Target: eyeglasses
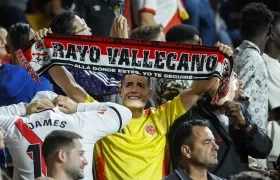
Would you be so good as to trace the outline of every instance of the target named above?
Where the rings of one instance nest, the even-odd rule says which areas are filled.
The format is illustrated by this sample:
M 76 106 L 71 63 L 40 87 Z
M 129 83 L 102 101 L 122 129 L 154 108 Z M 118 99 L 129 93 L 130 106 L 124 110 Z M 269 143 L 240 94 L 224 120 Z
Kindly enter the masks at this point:
M 80 30 L 74 33 L 74 35 L 75 35 L 81 32 L 86 31 L 91 32 L 91 28 L 88 27 L 86 23 L 85 23 L 83 19 L 82 19 L 84 23 L 82 26 L 85 28 L 83 28 Z M 84 26 L 85 26 L 86 27 L 84 27 Z
M 74 33 L 74 35 L 75 35 L 79 33 L 88 29 L 88 27 L 82 29 L 81 30 Z

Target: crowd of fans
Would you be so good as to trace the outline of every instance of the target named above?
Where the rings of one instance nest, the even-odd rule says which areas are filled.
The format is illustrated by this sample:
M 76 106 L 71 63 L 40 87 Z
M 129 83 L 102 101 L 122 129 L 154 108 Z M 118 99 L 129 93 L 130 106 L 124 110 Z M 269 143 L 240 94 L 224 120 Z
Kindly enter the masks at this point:
M 212 180 L 229 179 L 233 180 L 252 179 L 280 179 L 280 145 L 280 101 L 278 94 L 280 90 L 280 61 L 280 17 L 278 1 L 268 1 L 260 2 L 229 0 L 120 0 L 51 0 L 47 1 L 31 0 L 1 0 L 0 5 L 0 152 L 1 179 L 34 179 L 75 180 L 80 179 L 113 180 L 154 179 L 175 180 Z M 30 40 L 41 41 L 51 33 L 63 35 L 105 36 L 153 41 L 175 42 L 183 44 L 213 46 L 218 48 L 220 52 L 233 58 L 233 70 L 231 74 L 228 93 L 216 103 L 212 104 L 213 96 L 217 91 L 220 80 L 215 77 L 205 80 L 179 80 L 147 77 L 134 74 L 125 74 L 92 71 L 75 68 L 71 66 L 54 66 L 40 77 L 40 82 L 35 81 L 21 64 L 15 53 L 16 49 L 22 49 Z

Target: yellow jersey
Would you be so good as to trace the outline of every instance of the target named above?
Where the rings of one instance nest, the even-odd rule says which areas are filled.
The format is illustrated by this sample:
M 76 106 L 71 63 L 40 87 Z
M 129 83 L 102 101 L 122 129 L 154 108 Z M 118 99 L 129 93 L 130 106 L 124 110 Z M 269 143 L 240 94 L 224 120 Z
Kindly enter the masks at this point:
M 127 126 L 119 132 L 101 139 L 100 141 L 96 143 L 94 152 L 96 173 L 97 180 L 159 180 L 169 174 L 170 167 L 169 154 L 167 143 L 167 134 L 170 127 L 177 118 L 186 113 L 179 96 L 176 96 L 173 100 L 166 103 L 157 108 L 152 108 L 145 110 L 144 114 L 139 118 L 133 118 Z

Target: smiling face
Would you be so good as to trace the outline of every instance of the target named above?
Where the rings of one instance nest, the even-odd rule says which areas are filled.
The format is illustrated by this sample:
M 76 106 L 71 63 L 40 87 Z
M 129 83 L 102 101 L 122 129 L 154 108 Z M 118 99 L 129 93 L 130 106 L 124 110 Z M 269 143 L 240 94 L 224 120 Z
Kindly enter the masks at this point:
M 74 179 L 83 179 L 84 177 L 84 168 L 88 163 L 84 155 L 85 150 L 84 152 L 82 141 L 81 139 L 75 139 L 74 141 L 73 139 L 74 148 L 68 153 L 66 165 L 65 172 L 66 170 L 67 174 Z
M 79 16 L 75 15 L 75 19 L 73 23 L 73 24 L 76 29 L 75 28 L 75 33 L 73 34 L 78 35 L 83 35 L 90 36 L 92 35 L 91 30 L 87 25 L 84 19 L 81 19 Z
M 126 75 L 123 80 L 120 92 L 120 96 L 122 97 L 124 105 L 128 108 L 131 109 L 137 108 L 135 109 L 144 108 L 150 98 L 151 98 L 152 92 L 149 81 L 147 77 L 141 76 L 134 74 L 130 74 L 132 75 Z

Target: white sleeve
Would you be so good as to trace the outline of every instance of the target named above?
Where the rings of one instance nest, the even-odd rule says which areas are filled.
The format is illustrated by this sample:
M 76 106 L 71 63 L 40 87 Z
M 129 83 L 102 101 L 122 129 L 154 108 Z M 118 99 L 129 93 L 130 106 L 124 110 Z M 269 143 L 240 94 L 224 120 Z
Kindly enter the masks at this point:
M 15 104 L 7 106 L 4 106 L 0 107 L 0 116 L 25 116 L 26 114 L 26 109 L 24 103 L 18 103 L 20 104 Z
M 133 1 L 134 11 L 135 9 L 137 13 L 144 12 L 150 12 L 154 14 L 156 13 L 157 7 L 157 1 L 155 0 L 135 0 L 137 1 Z
M 93 110 L 85 112 L 80 112 L 73 114 L 79 122 L 79 129 L 84 132 L 83 133 L 91 136 L 90 138 L 95 140 L 96 141 L 104 137 L 117 132 L 124 128 L 129 122 L 132 118 L 132 114 L 130 110 L 124 106 L 113 103 L 97 103 L 99 104 L 103 104 L 103 106 L 99 106 L 99 110 Z
M 107 102 L 94 102 L 92 103 L 79 103 L 77 107 L 77 112 L 84 112 L 93 110 L 98 111 L 109 106 L 111 106 L 115 107 L 116 105 L 121 106 L 115 103 Z
M 6 131 L 8 131 L 14 123 L 15 121 L 19 119 L 19 117 L 15 116 L 0 116 L 0 127 L 4 129 Z

